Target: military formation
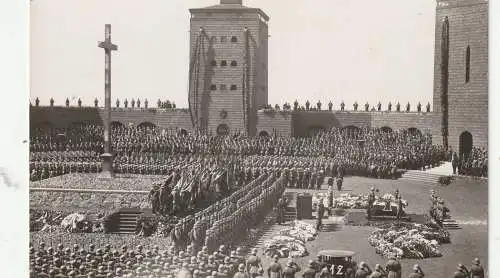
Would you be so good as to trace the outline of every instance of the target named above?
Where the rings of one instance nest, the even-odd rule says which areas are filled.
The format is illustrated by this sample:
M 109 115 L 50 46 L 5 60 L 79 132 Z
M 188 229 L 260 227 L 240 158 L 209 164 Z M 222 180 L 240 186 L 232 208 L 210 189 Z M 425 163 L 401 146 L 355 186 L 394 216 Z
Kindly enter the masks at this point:
M 152 250 L 146 250 L 140 245 L 135 248 L 124 246 L 118 249 L 114 249 L 108 244 L 98 250 L 92 243 L 88 248 L 83 248 L 76 244 L 70 248 L 60 244 L 56 247 L 47 247 L 42 241 L 37 248 L 30 246 L 30 277 L 62 277 L 95 278 L 114 277 L 118 278 L 131 277 L 239 277 L 259 276 L 264 273 L 261 262 L 256 249 L 252 250 L 251 255 L 247 257 L 240 247 L 232 251 L 224 245 L 219 246 L 213 253 L 205 245 L 200 251 L 196 252 L 189 245 L 183 250 L 175 251 L 171 249 L 160 251 L 159 246 L 154 246 Z
M 189 277 L 214 278 L 223 277 L 246 278 L 268 277 L 273 278 L 293 278 L 301 271 L 304 278 L 333 277 L 330 269 L 320 258 L 309 261 L 307 266 L 302 267 L 290 259 L 283 265 L 276 255 L 266 269 L 257 249 L 253 249 L 247 254 L 242 247 L 237 247 L 232 250 L 226 245 L 220 245 L 212 252 L 206 245 L 196 252 L 192 245 L 188 245 L 185 249 L 179 250 L 172 248 L 161 250 L 159 246 L 155 246 L 150 250 L 144 250 L 143 246 L 139 245 L 134 248 L 123 246 L 116 249 L 108 244 L 97 249 L 92 243 L 86 249 L 76 244 L 71 247 L 66 247 L 59 243 L 56 247 L 47 246 L 42 241 L 36 248 L 30 244 L 29 256 L 30 260 L 30 277 L 34 278 L 38 277 L 96 278 L 113 277 L 117 278 L 134 277 L 138 278 L 163 277 Z M 358 264 L 353 262 L 345 267 L 345 278 L 377 278 L 390 277 L 398 278 L 402 277 L 402 268 L 400 262 L 391 257 L 383 267 L 377 263 L 372 270 L 365 261 Z M 484 278 L 484 271 L 479 259 L 475 257 L 469 269 L 462 264 L 458 264 L 452 278 Z M 419 265 L 414 265 L 407 278 L 425 278 L 425 273 Z
M 459 155 L 455 152 L 453 152 L 451 160 L 453 169 L 453 174 L 465 175 L 469 176 L 482 177 L 488 177 L 488 155 L 486 149 L 482 148 L 474 147 L 470 153 L 466 154 Z
M 430 135 L 415 134 L 404 130 L 388 133 L 376 128 L 350 129 L 333 128 L 325 132 L 320 132 L 310 138 L 274 137 L 246 137 L 236 134 L 232 136 L 212 136 L 200 133 L 186 134 L 180 132 L 161 130 L 152 126 L 129 127 L 114 126 L 112 130 L 112 147 L 115 154 L 114 167 L 116 173 L 165 175 L 169 171 L 167 162 L 188 156 L 228 156 L 259 157 L 258 160 L 272 160 L 275 168 L 279 167 L 288 168 L 291 178 L 299 179 L 300 170 L 291 168 L 303 168 L 304 172 L 309 168 L 314 172 L 310 162 L 319 159 L 322 164 L 336 165 L 330 168 L 334 171 L 341 165 L 347 175 L 365 176 L 381 178 L 394 178 L 398 169 L 418 169 L 428 167 L 447 159 L 447 153 L 442 147 L 432 145 Z M 30 171 L 32 180 L 36 180 L 73 172 L 93 173 L 101 171 L 99 155 L 103 152 L 102 126 L 76 125 L 65 129 L 37 129 L 32 131 L 30 146 Z M 470 157 L 479 157 L 469 162 L 471 168 L 480 164 L 484 165 L 484 155 L 476 151 Z M 464 173 L 474 172 L 467 170 L 468 164 L 462 167 Z

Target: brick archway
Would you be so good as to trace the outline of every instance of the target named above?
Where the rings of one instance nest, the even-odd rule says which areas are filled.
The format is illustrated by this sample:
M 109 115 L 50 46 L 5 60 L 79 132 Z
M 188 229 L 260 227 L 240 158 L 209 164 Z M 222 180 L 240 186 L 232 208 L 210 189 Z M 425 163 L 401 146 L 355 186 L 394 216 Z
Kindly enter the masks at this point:
M 118 121 L 112 121 L 111 123 L 111 127 L 112 129 L 117 128 L 125 127 L 124 126 L 124 124 Z
M 260 137 L 269 137 L 269 136 L 268 132 L 263 130 L 264 131 L 260 131 L 259 134 Z
M 459 155 L 461 156 L 464 154 L 468 154 L 472 151 L 473 143 L 473 137 L 471 133 L 467 131 L 465 131 L 461 133 L 459 137 Z
M 144 122 L 140 123 L 137 127 L 140 128 L 156 128 L 156 125 L 150 122 Z
M 410 128 L 408 128 L 408 132 L 413 135 L 417 135 L 421 134 L 421 132 L 418 128 L 412 127 Z
M 325 127 L 318 125 L 316 126 L 310 126 L 307 130 L 307 136 L 310 137 L 318 134 L 319 133 L 324 132 L 326 130 Z
M 385 133 L 392 133 L 393 131 L 394 130 L 390 127 L 386 126 L 382 127 L 381 126 L 381 131 Z
M 217 131 L 217 135 L 222 136 L 229 135 L 229 130 L 230 132 L 229 126 L 226 124 L 220 124 L 217 128 L 216 133 Z

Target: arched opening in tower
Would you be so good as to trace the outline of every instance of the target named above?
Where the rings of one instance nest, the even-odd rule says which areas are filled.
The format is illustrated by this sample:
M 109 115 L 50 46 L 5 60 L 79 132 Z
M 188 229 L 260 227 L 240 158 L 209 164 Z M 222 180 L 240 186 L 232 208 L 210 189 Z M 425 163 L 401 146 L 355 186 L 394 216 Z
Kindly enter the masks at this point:
M 464 154 L 467 155 L 472 151 L 473 143 L 473 137 L 471 133 L 467 131 L 465 131 L 461 133 L 459 139 L 459 151 L 461 158 Z

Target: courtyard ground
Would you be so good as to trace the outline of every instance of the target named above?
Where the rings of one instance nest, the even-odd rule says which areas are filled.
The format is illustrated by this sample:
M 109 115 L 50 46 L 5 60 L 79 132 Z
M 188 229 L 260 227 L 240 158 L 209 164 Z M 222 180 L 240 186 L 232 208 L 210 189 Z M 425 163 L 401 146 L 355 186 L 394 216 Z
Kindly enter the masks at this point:
M 407 181 L 370 179 L 358 177 L 347 177 L 344 181 L 344 193 L 367 194 L 371 185 L 379 189 L 381 194 L 394 192 L 397 187 L 403 198 L 410 202 L 406 212 L 423 215 L 428 212 L 430 201 L 430 190 L 434 189 L 438 195 L 444 199 L 451 212 L 452 218 L 459 223 L 460 229 L 450 230 L 451 238 L 451 244 L 445 244 L 440 246 L 443 257 L 418 260 L 402 260 L 403 272 L 403 277 L 407 277 L 413 264 L 419 263 L 426 273 L 426 277 L 451 277 L 458 263 L 462 263 L 469 267 L 475 257 L 479 258 L 486 272 L 488 268 L 488 229 L 487 225 L 488 193 L 487 181 L 467 179 L 459 179 L 447 186 L 443 186 Z M 293 259 L 305 268 L 309 260 L 315 259 L 318 251 L 325 249 L 333 249 L 350 250 L 356 252 L 355 261 L 359 262 L 365 261 L 372 267 L 377 263 L 385 265 L 386 259 L 377 254 L 372 246 L 368 242 L 369 235 L 376 228 L 367 226 L 356 226 L 338 225 L 336 231 L 330 232 L 320 232 L 316 239 L 306 244 L 309 255 L 305 257 Z M 275 232 L 283 228 L 278 225 L 269 225 L 261 238 L 257 240 L 257 247 L 262 249 L 264 241 Z M 265 268 L 270 263 L 269 258 L 264 258 Z M 282 264 L 286 264 L 286 259 L 281 259 Z M 326 192 L 326 187 L 321 190 Z
M 403 198 L 409 202 L 408 213 L 419 214 L 426 214 L 428 210 L 430 201 L 429 197 L 431 188 L 444 199 L 451 212 L 452 218 L 459 223 L 460 229 L 451 231 L 451 243 L 440 246 L 443 256 L 439 258 L 432 258 L 421 260 L 402 260 L 403 271 L 403 277 L 407 277 L 412 265 L 416 263 L 420 264 L 426 273 L 426 277 L 451 277 L 458 262 L 470 267 L 473 258 L 478 257 L 487 273 L 488 267 L 488 229 L 487 225 L 488 213 L 488 186 L 485 180 L 460 179 L 447 186 L 434 185 L 409 181 L 372 179 L 357 177 L 345 177 L 343 193 L 366 194 L 371 186 L 379 189 L 381 193 L 392 192 L 398 188 Z M 330 232 L 320 232 L 316 240 L 307 243 L 308 256 L 301 258 L 293 259 L 305 268 L 309 260 L 315 259 L 318 251 L 325 249 L 342 249 L 356 252 L 355 261 L 359 262 L 364 261 L 373 267 L 376 263 L 383 264 L 388 260 L 375 253 L 375 249 L 368 244 L 368 237 L 375 228 L 366 226 L 355 226 L 339 225 L 337 230 Z M 61 233 L 51 234 L 36 232 L 30 234 L 30 240 L 35 244 L 43 241 L 50 245 L 60 243 L 67 245 L 77 243 L 83 246 L 93 243 L 97 245 L 111 244 L 117 248 L 122 245 L 134 246 L 141 243 L 147 250 L 158 244 L 163 250 L 169 243 L 169 238 L 143 238 L 131 235 L 87 234 L 73 234 Z M 253 237 L 249 236 L 242 244 L 249 248 L 258 247 L 261 255 L 263 244 L 267 238 L 284 227 L 274 224 L 272 216 L 266 222 Z M 270 259 L 262 256 L 265 269 L 269 265 Z M 285 264 L 287 259 L 280 259 L 281 263 Z M 321 191 L 327 192 L 324 186 Z M 318 191 L 309 191 L 313 193 Z

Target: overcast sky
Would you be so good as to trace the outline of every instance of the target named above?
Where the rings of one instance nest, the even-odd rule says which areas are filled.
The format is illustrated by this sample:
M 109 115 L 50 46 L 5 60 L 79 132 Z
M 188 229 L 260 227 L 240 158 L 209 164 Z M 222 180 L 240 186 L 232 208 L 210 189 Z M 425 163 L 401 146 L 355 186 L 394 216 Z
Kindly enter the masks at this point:
M 308 98 L 313 104 L 320 100 L 325 104 L 332 98 L 337 106 L 342 99 L 350 108 L 354 100 L 363 105 L 367 100 L 373 107 L 379 100 L 385 105 L 390 101 L 411 102 L 413 106 L 420 100 L 423 105 L 432 100 L 435 5 L 434 0 L 360 0 L 356 1 L 336 0 L 243 0 L 246 6 L 260 8 L 270 16 L 269 67 L 269 102 L 273 104 L 298 99 L 303 103 Z M 187 107 L 189 48 L 189 9 L 217 4 L 218 0 L 158 0 L 136 1 L 112 0 L 33 0 L 31 7 L 31 101 L 38 97 L 45 106 L 51 97 L 61 106 L 68 96 L 74 105 L 79 97 L 87 105 L 92 105 L 95 96 L 103 103 L 104 95 L 104 51 L 97 47 L 97 42 L 104 39 L 104 24 L 112 23 L 112 40 L 120 47 L 112 56 L 112 99 L 113 107 L 116 99 L 147 98 L 152 105 L 158 98 L 174 100 L 178 107 Z

